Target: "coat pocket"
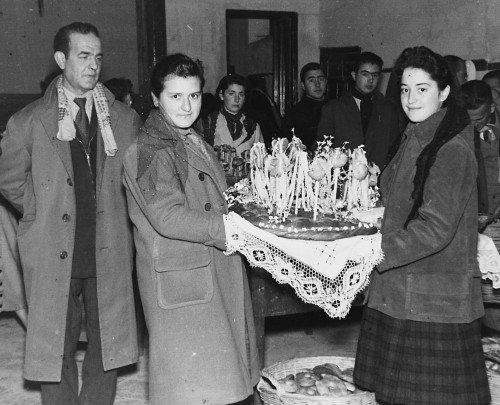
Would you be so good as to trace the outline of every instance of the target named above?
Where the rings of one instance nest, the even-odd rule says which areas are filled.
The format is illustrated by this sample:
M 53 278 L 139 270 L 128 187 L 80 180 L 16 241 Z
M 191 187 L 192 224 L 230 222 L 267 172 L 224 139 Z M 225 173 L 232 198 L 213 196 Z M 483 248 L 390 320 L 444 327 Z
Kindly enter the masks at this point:
M 192 305 L 206 303 L 212 300 L 213 294 L 213 284 L 211 268 L 211 256 L 208 250 L 201 251 L 192 251 L 183 256 L 178 255 L 174 256 L 162 256 L 155 259 L 155 269 L 157 284 L 157 291 L 158 305 L 164 309 L 172 309 Z

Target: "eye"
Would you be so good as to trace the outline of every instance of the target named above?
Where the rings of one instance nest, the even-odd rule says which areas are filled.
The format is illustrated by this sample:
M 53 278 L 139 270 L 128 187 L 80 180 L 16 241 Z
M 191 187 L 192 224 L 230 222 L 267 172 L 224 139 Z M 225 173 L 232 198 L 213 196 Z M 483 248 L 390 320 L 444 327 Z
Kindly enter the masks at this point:
M 427 88 L 420 88 L 417 90 L 421 93 L 423 93 L 427 91 Z
M 405 94 L 408 93 L 408 89 L 406 88 L 401 88 L 401 94 Z
M 176 100 L 180 99 L 180 95 L 178 94 L 173 94 L 171 97 Z
M 198 100 L 200 97 L 200 93 L 193 93 L 192 95 L 191 93 L 191 98 L 194 100 Z

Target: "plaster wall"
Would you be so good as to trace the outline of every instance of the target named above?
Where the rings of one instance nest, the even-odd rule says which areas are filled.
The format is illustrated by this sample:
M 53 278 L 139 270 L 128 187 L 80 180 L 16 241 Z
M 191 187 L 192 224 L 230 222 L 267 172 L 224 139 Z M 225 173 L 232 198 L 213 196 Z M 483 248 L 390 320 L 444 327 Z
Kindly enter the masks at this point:
M 374 51 L 383 58 L 386 67 L 390 67 L 403 49 L 410 46 L 424 45 L 441 54 L 454 54 L 465 59 L 485 59 L 489 62 L 496 62 L 500 60 L 500 0 L 420 0 L 416 1 L 400 0 L 321 0 L 320 9 L 319 30 L 320 34 L 319 43 L 321 47 L 354 46 L 361 46 L 362 50 Z
M 101 81 L 114 77 L 126 77 L 133 81 L 136 91 L 138 78 L 138 65 L 135 5 L 135 0 L 84 0 L 43 0 L 44 9 L 43 16 L 40 15 L 38 6 L 39 2 L 34 0 L 0 0 L 0 93 L 40 94 L 40 82 L 48 74 L 57 68 L 53 58 L 53 37 L 59 28 L 74 21 L 90 22 L 98 28 L 102 42 L 104 58 Z
M 320 0 L 290 0 L 286 1 L 272 0 L 166 0 L 167 53 L 182 52 L 199 59 L 204 62 L 206 80 L 205 91 L 214 92 L 218 82 L 227 72 L 226 53 L 226 26 L 225 13 L 226 9 L 242 9 L 253 10 L 298 12 L 298 69 L 307 62 L 314 61 L 319 61 L 319 35 L 318 31 L 320 4 Z

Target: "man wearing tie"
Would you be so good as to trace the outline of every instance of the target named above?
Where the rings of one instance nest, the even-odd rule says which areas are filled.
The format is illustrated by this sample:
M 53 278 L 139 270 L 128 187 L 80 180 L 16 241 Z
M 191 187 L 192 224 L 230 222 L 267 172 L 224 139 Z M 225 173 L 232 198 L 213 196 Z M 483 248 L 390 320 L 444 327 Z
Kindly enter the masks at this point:
M 41 381 L 42 404 L 113 404 L 116 388 L 117 368 L 137 361 L 137 349 L 132 281 L 132 263 L 133 245 L 121 178 L 123 154 L 138 132 L 141 120 L 134 111 L 121 103 L 98 81 L 103 57 L 99 33 L 92 24 L 76 22 L 61 28 L 54 38 L 54 57 L 63 74 L 54 79 L 43 96 L 17 113 L 9 120 L 5 136 L 0 144 L 2 151 L 0 158 L 0 191 L 22 214 L 18 230 L 19 250 L 24 274 L 28 311 L 24 377 L 29 380 Z M 74 356 L 81 330 L 82 316 L 81 301 L 85 311 L 87 346 L 82 372 L 82 387 L 78 388 L 78 371 Z

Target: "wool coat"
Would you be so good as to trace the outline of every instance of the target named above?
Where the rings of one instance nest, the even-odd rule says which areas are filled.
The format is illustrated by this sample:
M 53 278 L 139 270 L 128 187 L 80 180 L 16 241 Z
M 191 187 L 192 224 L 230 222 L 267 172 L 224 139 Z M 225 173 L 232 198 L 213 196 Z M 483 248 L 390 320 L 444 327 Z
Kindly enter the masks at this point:
M 58 103 L 56 78 L 48 87 L 44 96 L 25 107 L 9 120 L 5 136 L 0 145 L 2 152 L 0 159 L 0 191 L 22 214 L 18 230 L 18 240 L 28 306 L 28 319 L 24 373 L 26 380 L 60 381 L 66 320 L 74 243 L 76 210 L 73 169 L 69 142 L 58 140 Z M 134 302 L 132 286 L 133 246 L 131 227 L 127 212 L 125 192 L 121 179 L 123 170 L 123 154 L 140 129 L 140 119 L 134 111 L 118 101 L 106 90 L 112 130 L 119 150 L 114 157 L 106 156 L 100 130 L 98 134 L 96 188 L 97 219 L 96 238 L 96 259 L 99 317 L 103 364 L 105 371 L 136 362 L 138 355 Z
M 410 221 L 405 229 L 404 224 L 413 206 L 412 191 L 417 159 L 424 147 L 428 145 L 446 111 L 442 109 L 421 123 L 408 125 L 400 149 L 383 174 L 381 181 L 381 192 L 384 197 L 385 211 L 381 229 L 384 260 L 373 272 L 368 293 L 368 306 L 395 318 L 427 322 L 454 323 L 468 323 L 484 315 L 481 291 L 481 275 L 477 259 L 477 226 L 478 222 L 476 177 L 477 167 L 474 151 L 473 130 L 471 124 L 440 148 L 425 183 L 422 203 L 416 219 Z
M 191 140 L 182 140 L 177 130 L 167 124 L 155 109 L 150 115 L 137 140 L 126 152 L 124 181 L 126 185 L 130 216 L 134 224 L 134 235 L 137 248 L 137 265 L 139 288 L 150 338 L 149 353 L 149 391 L 151 404 L 192 405 L 226 404 L 240 401 L 251 395 L 260 376 L 249 287 L 244 266 L 239 255 L 225 256 L 225 235 L 223 217 L 227 210 L 223 192 L 226 187 L 224 172 L 212 149 L 196 134 L 205 147 L 196 147 Z
M 364 145 L 368 162 L 374 162 L 382 171 L 390 159 L 393 146 L 398 143 L 402 132 L 397 108 L 391 103 L 379 92 L 375 90 L 372 111 L 366 134 L 363 133 L 360 111 L 352 95 L 349 91 L 339 98 L 328 102 L 323 106 L 317 132 L 317 141 L 323 141 L 325 136 L 333 136 L 333 147 L 341 147 L 347 142 L 346 148 L 352 150 L 363 144 Z

